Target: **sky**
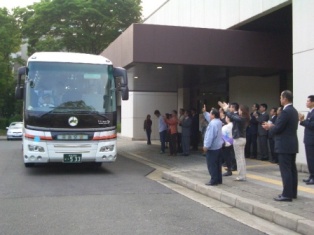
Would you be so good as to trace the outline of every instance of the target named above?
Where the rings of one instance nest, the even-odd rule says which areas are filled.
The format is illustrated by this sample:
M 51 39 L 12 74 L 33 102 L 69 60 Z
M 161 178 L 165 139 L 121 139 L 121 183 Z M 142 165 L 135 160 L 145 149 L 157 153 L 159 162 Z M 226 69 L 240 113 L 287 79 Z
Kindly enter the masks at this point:
M 167 0 L 142 0 L 143 14 L 144 18 L 148 17 L 149 15 L 163 3 Z M 18 6 L 23 7 L 28 6 L 26 5 L 31 5 L 35 2 L 39 2 L 41 0 L 0 0 L 0 7 L 5 7 L 9 9 L 11 9 Z

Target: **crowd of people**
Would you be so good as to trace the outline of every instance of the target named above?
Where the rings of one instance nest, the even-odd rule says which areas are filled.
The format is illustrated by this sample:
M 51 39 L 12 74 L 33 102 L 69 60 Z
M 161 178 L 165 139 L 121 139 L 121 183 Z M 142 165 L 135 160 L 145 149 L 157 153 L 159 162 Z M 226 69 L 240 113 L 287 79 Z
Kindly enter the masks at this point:
M 198 150 L 199 140 L 199 116 L 195 109 L 188 110 L 180 109 L 179 116 L 176 110 L 173 110 L 171 114 L 168 113 L 164 115 L 161 115 L 159 110 L 155 110 L 154 114 L 158 119 L 158 127 L 161 145 L 160 153 L 164 155 L 167 143 L 169 143 L 169 156 L 176 156 L 178 153 L 184 156 L 188 156 L 190 154 L 190 150 Z M 147 139 L 151 139 L 148 136 Z
M 229 104 L 219 101 L 218 108 L 213 108 L 207 110 L 205 104 L 202 110 L 203 115 L 199 122 L 199 115 L 195 109 L 188 110 L 180 109 L 179 116 L 174 109 L 172 113 L 162 116 L 158 109 L 153 113 L 157 116 L 161 145 L 161 154 L 165 153 L 166 142 L 169 138 L 169 156 L 176 156 L 178 152 L 184 156 L 188 156 L 191 150 L 198 150 L 200 133 L 201 133 L 203 144 L 203 152 L 206 157 L 207 166 L 210 177 L 210 181 L 205 185 L 214 186 L 221 184 L 223 176 L 231 176 L 234 170 L 238 170 L 238 175 L 234 181 L 246 181 L 246 158 L 258 159 L 264 161 L 269 161 L 278 164 L 283 182 L 283 189 L 282 193 L 274 198 L 275 201 L 290 201 L 297 198 L 297 193 L 298 177 L 296 165 L 296 156 L 299 148 L 297 134 L 297 129 L 299 124 L 305 128 L 304 135 L 305 150 L 309 172 L 309 178 L 302 181 L 308 185 L 314 185 L 314 95 L 308 96 L 306 106 L 310 110 L 306 116 L 298 112 L 293 106 L 293 96 L 291 91 L 286 90 L 281 93 L 280 100 L 281 107 L 272 107 L 267 114 L 268 105 L 264 103 L 261 104 L 253 103 L 251 113 L 247 106 L 233 102 Z M 150 120 L 150 133 L 146 123 L 144 127 L 147 133 L 148 144 L 150 144 L 151 122 Z M 222 173 L 222 163 L 226 168 L 226 172 Z
M 290 202 L 294 199 L 297 199 L 298 175 L 296 165 L 296 155 L 299 151 L 297 131 L 299 125 L 304 126 L 304 139 L 305 149 L 309 173 L 309 178 L 302 181 L 308 185 L 314 185 L 314 98 L 313 94 L 307 97 L 306 107 L 310 109 L 305 118 L 304 114 L 298 112 L 293 106 L 293 96 L 291 91 L 286 90 L 281 93 L 280 100 L 281 107 L 273 107 L 267 115 L 267 104 L 253 104 L 251 114 L 248 108 L 249 107 L 235 103 L 227 104 L 223 102 L 218 102 L 220 109 L 220 114 L 218 119 L 218 110 L 213 108 L 207 113 L 205 105 L 203 109 L 205 117 L 210 119 L 209 124 L 206 131 L 203 148 L 206 153 L 206 157 L 208 169 L 211 179 L 206 185 L 217 185 L 222 183 L 221 170 L 221 165 L 222 159 L 226 162 L 227 172 L 222 175 L 227 176 L 232 175 L 230 156 L 232 156 L 230 148 L 233 144 L 234 153 L 237 165 L 238 175 L 235 179 L 237 181 L 246 181 L 246 165 L 245 158 L 256 158 L 262 160 L 270 160 L 274 163 L 278 163 L 283 185 L 283 189 L 282 193 L 273 198 L 276 201 L 286 201 Z M 221 135 L 223 140 L 221 148 L 219 147 L 221 142 Z M 270 159 L 268 152 L 268 145 L 270 149 Z M 220 117 L 221 122 L 217 121 Z M 230 129 L 232 134 L 230 136 Z

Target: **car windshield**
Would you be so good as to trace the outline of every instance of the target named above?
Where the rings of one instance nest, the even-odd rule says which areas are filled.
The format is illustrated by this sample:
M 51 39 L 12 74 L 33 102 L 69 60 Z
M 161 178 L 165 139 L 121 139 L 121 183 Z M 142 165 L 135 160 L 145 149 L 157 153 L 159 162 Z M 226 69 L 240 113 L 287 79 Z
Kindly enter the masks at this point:
M 116 98 L 115 87 L 112 72 L 112 66 L 103 64 L 88 64 L 68 63 L 46 62 L 30 62 L 28 66 L 29 70 L 28 76 L 26 82 L 26 109 L 29 111 L 41 111 L 45 113 L 58 112 L 62 113 L 71 112 L 95 112 L 99 113 L 112 112 L 116 111 Z
M 23 123 L 11 123 L 9 127 L 11 129 L 19 129 L 23 127 Z

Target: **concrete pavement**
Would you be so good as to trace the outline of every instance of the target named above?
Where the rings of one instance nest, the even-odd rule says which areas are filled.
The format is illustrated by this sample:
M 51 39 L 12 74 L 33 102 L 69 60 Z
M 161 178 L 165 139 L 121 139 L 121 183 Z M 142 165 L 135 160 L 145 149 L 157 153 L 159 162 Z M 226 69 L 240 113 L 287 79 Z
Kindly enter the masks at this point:
M 225 203 L 264 219 L 301 234 L 314 234 L 314 186 L 307 185 L 301 181 L 303 179 L 308 178 L 308 174 L 299 172 L 298 198 L 290 202 L 277 202 L 272 199 L 282 192 L 282 187 L 281 178 L 278 165 L 251 159 L 246 159 L 247 165 L 247 181 L 243 182 L 234 181 L 238 172 L 233 172 L 233 176 L 223 177 L 223 184 L 218 186 L 206 186 L 205 184 L 210 178 L 206 166 L 206 161 L 201 152 L 191 152 L 191 155 L 187 157 L 179 156 L 168 156 L 168 153 L 164 154 L 160 154 L 160 145 L 158 141 L 153 141 L 151 145 L 147 145 L 145 141 L 132 141 L 130 138 L 118 137 L 118 154 L 149 164 L 154 165 L 163 170 L 163 178 Z
M 308 174 L 299 172 L 298 198 L 290 202 L 277 202 L 272 199 L 282 192 L 282 184 L 278 165 L 267 162 L 263 162 L 258 160 L 246 159 L 247 165 L 247 181 L 243 182 L 234 181 L 238 172 L 233 172 L 233 176 L 223 177 L 223 184 L 218 186 L 206 186 L 205 184 L 210 178 L 206 166 L 206 161 L 201 152 L 191 152 L 190 156 L 185 157 L 181 156 L 168 156 L 168 151 L 164 154 L 160 154 L 160 145 L 159 141 L 152 141 L 152 145 L 147 145 L 145 141 L 132 141 L 130 138 L 118 137 L 118 154 L 139 161 L 157 168 L 163 171 L 163 178 L 178 184 L 202 194 L 259 217 L 301 234 L 314 235 L 314 186 L 307 185 L 302 182 L 302 179 L 308 178 Z M 6 141 L 5 136 L 0 136 L 0 140 Z

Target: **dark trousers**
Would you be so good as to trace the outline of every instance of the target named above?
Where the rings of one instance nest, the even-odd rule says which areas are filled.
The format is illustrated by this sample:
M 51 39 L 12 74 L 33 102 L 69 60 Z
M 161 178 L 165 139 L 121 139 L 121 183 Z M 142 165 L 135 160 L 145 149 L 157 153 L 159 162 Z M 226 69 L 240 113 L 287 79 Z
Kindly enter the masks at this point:
M 178 153 L 182 153 L 183 149 L 182 151 L 182 133 L 177 133 L 177 151 Z
M 271 160 L 275 162 L 278 162 L 278 154 L 274 152 L 274 150 L 275 142 L 273 138 L 269 138 L 268 140 L 271 154 L 272 159 Z
M 310 178 L 314 179 L 314 145 L 308 145 L 306 144 L 305 146 L 306 156 L 308 168 L 310 174 Z
M 261 159 L 268 159 L 268 149 L 267 136 L 265 135 L 260 135 L 262 136 L 258 136 L 259 146 L 260 153 L 259 154 Z
M 296 164 L 296 154 L 290 154 L 278 153 L 279 165 L 280 170 L 282 179 L 283 187 L 283 189 L 282 196 L 290 198 L 296 197 L 297 196 L 297 192 L 298 178 Z
M 182 142 L 181 140 L 182 146 L 182 150 L 183 154 L 188 155 L 189 155 L 190 151 L 190 136 L 183 136 L 182 134 Z
M 195 131 L 191 133 L 191 141 L 192 149 L 194 150 L 198 150 L 199 138 L 199 131 Z
M 170 147 L 169 145 L 170 149 L 170 154 L 177 154 L 177 133 L 173 133 L 175 134 L 171 134 L 170 137 Z
M 151 144 L 151 132 L 153 131 L 149 130 L 146 130 L 147 140 L 147 144 Z
M 247 134 L 246 137 L 245 154 L 246 157 L 250 157 L 251 156 L 255 158 L 257 157 L 257 134 Z M 251 153 L 251 149 L 252 147 L 252 151 Z
M 159 132 L 161 145 L 161 151 L 164 152 L 165 152 L 165 144 L 167 132 L 167 130 L 163 130 L 165 131 Z
M 222 148 L 221 151 L 222 158 L 224 162 L 225 162 L 227 167 L 227 171 L 232 171 L 233 162 L 232 164 L 234 157 L 235 159 L 234 155 L 233 146 L 231 145 L 232 146 L 224 147 Z
M 207 166 L 209 173 L 211 177 L 210 183 L 215 184 L 221 184 L 222 182 L 221 162 L 221 149 L 217 149 L 219 150 L 208 150 L 206 153 L 206 158 Z

